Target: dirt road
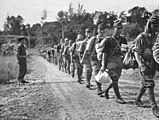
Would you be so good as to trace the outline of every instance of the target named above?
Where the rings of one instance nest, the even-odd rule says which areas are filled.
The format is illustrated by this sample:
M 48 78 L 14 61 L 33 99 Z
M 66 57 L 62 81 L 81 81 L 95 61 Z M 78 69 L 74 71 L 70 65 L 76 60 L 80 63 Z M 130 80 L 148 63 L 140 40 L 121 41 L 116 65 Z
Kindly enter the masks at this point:
M 33 56 L 32 69 L 32 73 L 26 76 L 26 80 L 30 81 L 30 84 L 20 86 L 15 83 L 9 85 L 1 86 L 0 92 L 1 100 L 0 107 L 1 115 L 0 119 L 11 119 L 42 120 L 158 120 L 152 115 L 150 106 L 148 100 L 147 93 L 143 97 L 144 107 L 136 107 L 133 103 L 134 99 L 139 87 L 139 82 L 128 78 L 133 75 L 133 70 L 124 71 L 119 84 L 122 97 L 128 103 L 123 105 L 115 102 L 115 96 L 113 90 L 110 91 L 110 98 L 111 99 L 107 100 L 103 97 L 96 96 L 96 88 L 94 80 L 91 81 L 93 86 L 92 90 L 88 90 L 85 86 L 86 82 L 84 79 L 83 84 L 79 84 L 75 78 L 71 78 L 68 74 L 58 70 L 57 66 L 53 64 L 48 62 L 44 59 L 39 56 Z M 156 85 L 155 93 L 159 92 L 158 85 Z M 10 92 L 2 89 L 3 86 L 6 90 L 6 86 Z M 159 97 L 157 94 L 157 100 L 159 104 L 158 97 Z M 103 89 L 107 86 L 103 85 Z M 7 92 L 10 95 L 6 95 Z M 133 76 L 135 80 L 136 77 Z

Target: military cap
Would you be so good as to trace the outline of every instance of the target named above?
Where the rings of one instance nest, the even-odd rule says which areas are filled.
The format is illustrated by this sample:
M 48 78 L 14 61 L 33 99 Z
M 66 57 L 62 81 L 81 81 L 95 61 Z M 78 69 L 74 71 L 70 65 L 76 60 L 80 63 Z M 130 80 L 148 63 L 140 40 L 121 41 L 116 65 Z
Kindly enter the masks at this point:
M 159 16 L 155 14 L 154 14 L 150 17 L 149 21 L 153 24 L 159 26 Z
M 84 31 L 87 32 L 91 32 L 91 30 L 92 29 L 88 28 Z
M 113 26 L 118 28 L 122 28 L 122 25 L 121 20 L 116 20 L 115 19 L 114 24 Z
M 65 37 L 64 41 L 68 41 L 70 39 L 66 38 Z
M 27 38 L 25 37 L 20 37 L 19 39 L 18 37 L 18 42 L 21 42 L 24 38 L 27 42 Z
M 78 34 L 77 36 L 77 40 L 82 40 L 83 39 L 83 35 L 82 34 Z
M 105 29 L 105 27 L 104 23 L 102 23 L 98 25 L 98 29 Z

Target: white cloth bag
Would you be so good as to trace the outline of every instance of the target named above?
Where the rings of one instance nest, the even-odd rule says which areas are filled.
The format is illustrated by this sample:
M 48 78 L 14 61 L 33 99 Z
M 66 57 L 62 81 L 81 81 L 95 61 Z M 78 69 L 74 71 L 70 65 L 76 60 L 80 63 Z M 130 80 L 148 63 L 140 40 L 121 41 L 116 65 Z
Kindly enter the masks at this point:
M 95 75 L 95 80 L 100 83 L 108 83 L 112 80 L 111 79 L 109 75 L 106 71 L 102 72 L 100 70 L 96 76 Z

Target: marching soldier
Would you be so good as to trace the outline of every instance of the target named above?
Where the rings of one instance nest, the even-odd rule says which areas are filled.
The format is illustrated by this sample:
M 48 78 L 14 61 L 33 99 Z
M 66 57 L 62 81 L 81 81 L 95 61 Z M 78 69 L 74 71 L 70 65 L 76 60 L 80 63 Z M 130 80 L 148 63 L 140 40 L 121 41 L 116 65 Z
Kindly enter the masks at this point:
M 66 67 L 65 65 L 66 68 L 66 73 L 67 71 L 69 75 L 70 73 L 70 62 L 71 64 L 70 55 L 70 49 L 72 45 L 72 40 L 69 40 L 69 41 L 68 45 L 65 46 L 63 54 L 65 61 L 64 59 L 65 63 Z
M 61 52 L 63 41 L 63 39 L 61 39 L 59 44 L 57 46 L 57 50 L 58 58 L 58 62 L 59 70 L 61 70 L 63 65 L 63 61 Z
M 98 30 L 97 28 L 98 35 L 93 37 L 90 39 L 89 39 L 85 52 L 83 57 L 85 58 L 87 55 L 90 56 L 91 56 L 91 63 L 94 75 L 97 75 L 101 67 L 101 61 L 97 58 L 97 54 L 98 52 L 97 47 L 99 44 L 104 38 L 105 25 L 102 23 L 98 25 Z M 97 94 L 100 95 L 102 94 L 101 84 L 102 86 L 102 84 L 96 81 L 97 87 Z
M 26 75 L 27 69 L 26 53 L 26 45 L 27 39 L 24 37 L 22 37 L 17 40 L 20 42 L 20 43 L 17 50 L 17 55 L 16 55 L 18 62 L 19 66 L 19 70 L 18 81 L 21 83 L 30 83 L 24 80 L 24 76 Z
M 71 54 L 70 52 L 71 56 L 71 74 L 73 78 L 74 76 L 75 69 L 77 69 L 78 82 L 81 83 L 82 79 L 81 76 L 82 78 L 83 68 L 83 67 L 81 63 L 80 64 L 79 53 L 79 49 L 81 42 L 83 39 L 83 35 L 82 34 L 78 34 L 77 37 L 75 44 L 74 42 L 71 48 Z
M 87 43 L 88 45 L 88 41 L 92 36 L 92 32 L 90 28 L 87 28 L 85 31 L 86 38 L 85 39 L 81 44 L 79 49 L 80 55 L 81 64 L 83 64 L 85 71 L 85 76 L 87 83 L 86 87 L 90 89 L 91 85 L 90 80 L 91 80 L 92 72 L 92 68 L 90 58 L 90 56 L 88 56 L 84 55 L 86 47 Z
M 123 56 L 121 49 L 121 44 L 125 44 L 126 43 L 126 39 L 121 36 L 120 37 L 122 26 L 121 22 L 120 20 L 116 20 L 114 23 L 114 35 L 109 37 L 107 37 L 101 42 L 102 52 L 103 53 L 102 60 L 102 64 L 101 71 L 103 72 L 107 69 L 109 75 L 112 80 L 107 86 L 106 90 L 105 91 L 105 98 L 108 99 L 109 99 L 109 93 L 108 95 L 109 90 L 113 87 L 116 97 L 117 97 L 116 102 L 121 104 L 125 104 L 126 103 L 122 98 L 119 91 L 118 82 L 120 75 L 121 77 L 122 67 L 122 54 Z
M 153 79 L 156 71 L 156 64 L 153 57 L 152 48 L 155 42 L 156 38 L 155 32 L 157 32 L 157 28 L 159 27 L 159 16 L 153 15 L 152 15 L 148 21 L 146 27 L 145 26 L 145 30 L 143 33 L 139 34 L 135 40 L 135 56 L 138 63 L 140 73 L 142 82 L 141 86 L 137 95 L 136 98 L 135 104 L 139 106 L 140 106 L 143 104 L 141 100 L 142 97 L 146 90 L 148 90 L 148 94 L 150 103 L 151 104 L 152 112 L 156 117 L 159 117 L 159 109 L 155 99 L 155 95 L 154 91 L 155 83 Z
M 49 47 L 47 50 L 47 59 L 50 63 L 51 61 L 51 49 Z
M 62 68 L 63 67 L 65 72 L 68 72 L 66 71 L 67 63 L 67 59 L 68 61 L 67 57 L 69 56 L 64 56 L 64 51 L 65 47 L 69 44 L 69 39 L 67 38 L 64 39 L 64 44 L 62 44 L 61 48 L 61 52 L 60 50 L 62 57 L 62 62 L 63 60 L 62 64 Z

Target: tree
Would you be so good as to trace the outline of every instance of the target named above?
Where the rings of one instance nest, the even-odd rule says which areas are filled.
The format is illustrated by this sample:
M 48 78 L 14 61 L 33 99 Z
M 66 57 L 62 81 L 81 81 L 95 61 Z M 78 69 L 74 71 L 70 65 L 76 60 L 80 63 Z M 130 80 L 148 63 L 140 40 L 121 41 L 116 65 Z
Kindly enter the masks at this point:
M 16 35 L 20 35 L 22 27 L 22 25 L 24 21 L 24 20 L 19 14 L 17 17 L 13 16 L 9 17 L 11 16 L 7 16 L 6 20 L 4 24 L 4 29 L 5 33 L 10 34 Z
M 46 9 L 42 10 L 41 19 L 42 26 L 44 24 L 46 19 L 47 19 L 47 10 Z
M 142 29 L 143 27 L 144 29 L 145 23 L 146 25 L 147 20 L 143 18 L 144 13 L 147 11 L 145 7 L 141 7 L 137 6 L 135 7 L 131 8 L 133 9 L 128 10 L 128 12 L 130 15 L 130 17 L 129 22 L 132 23 L 138 23 Z
M 159 15 L 159 6 L 157 10 L 156 8 L 153 12 L 154 14 Z
M 68 21 L 67 16 L 66 18 L 66 13 L 65 12 L 61 10 L 62 11 L 60 11 L 57 13 L 58 17 L 57 19 L 61 25 L 62 27 L 62 37 L 64 40 L 64 26 Z

